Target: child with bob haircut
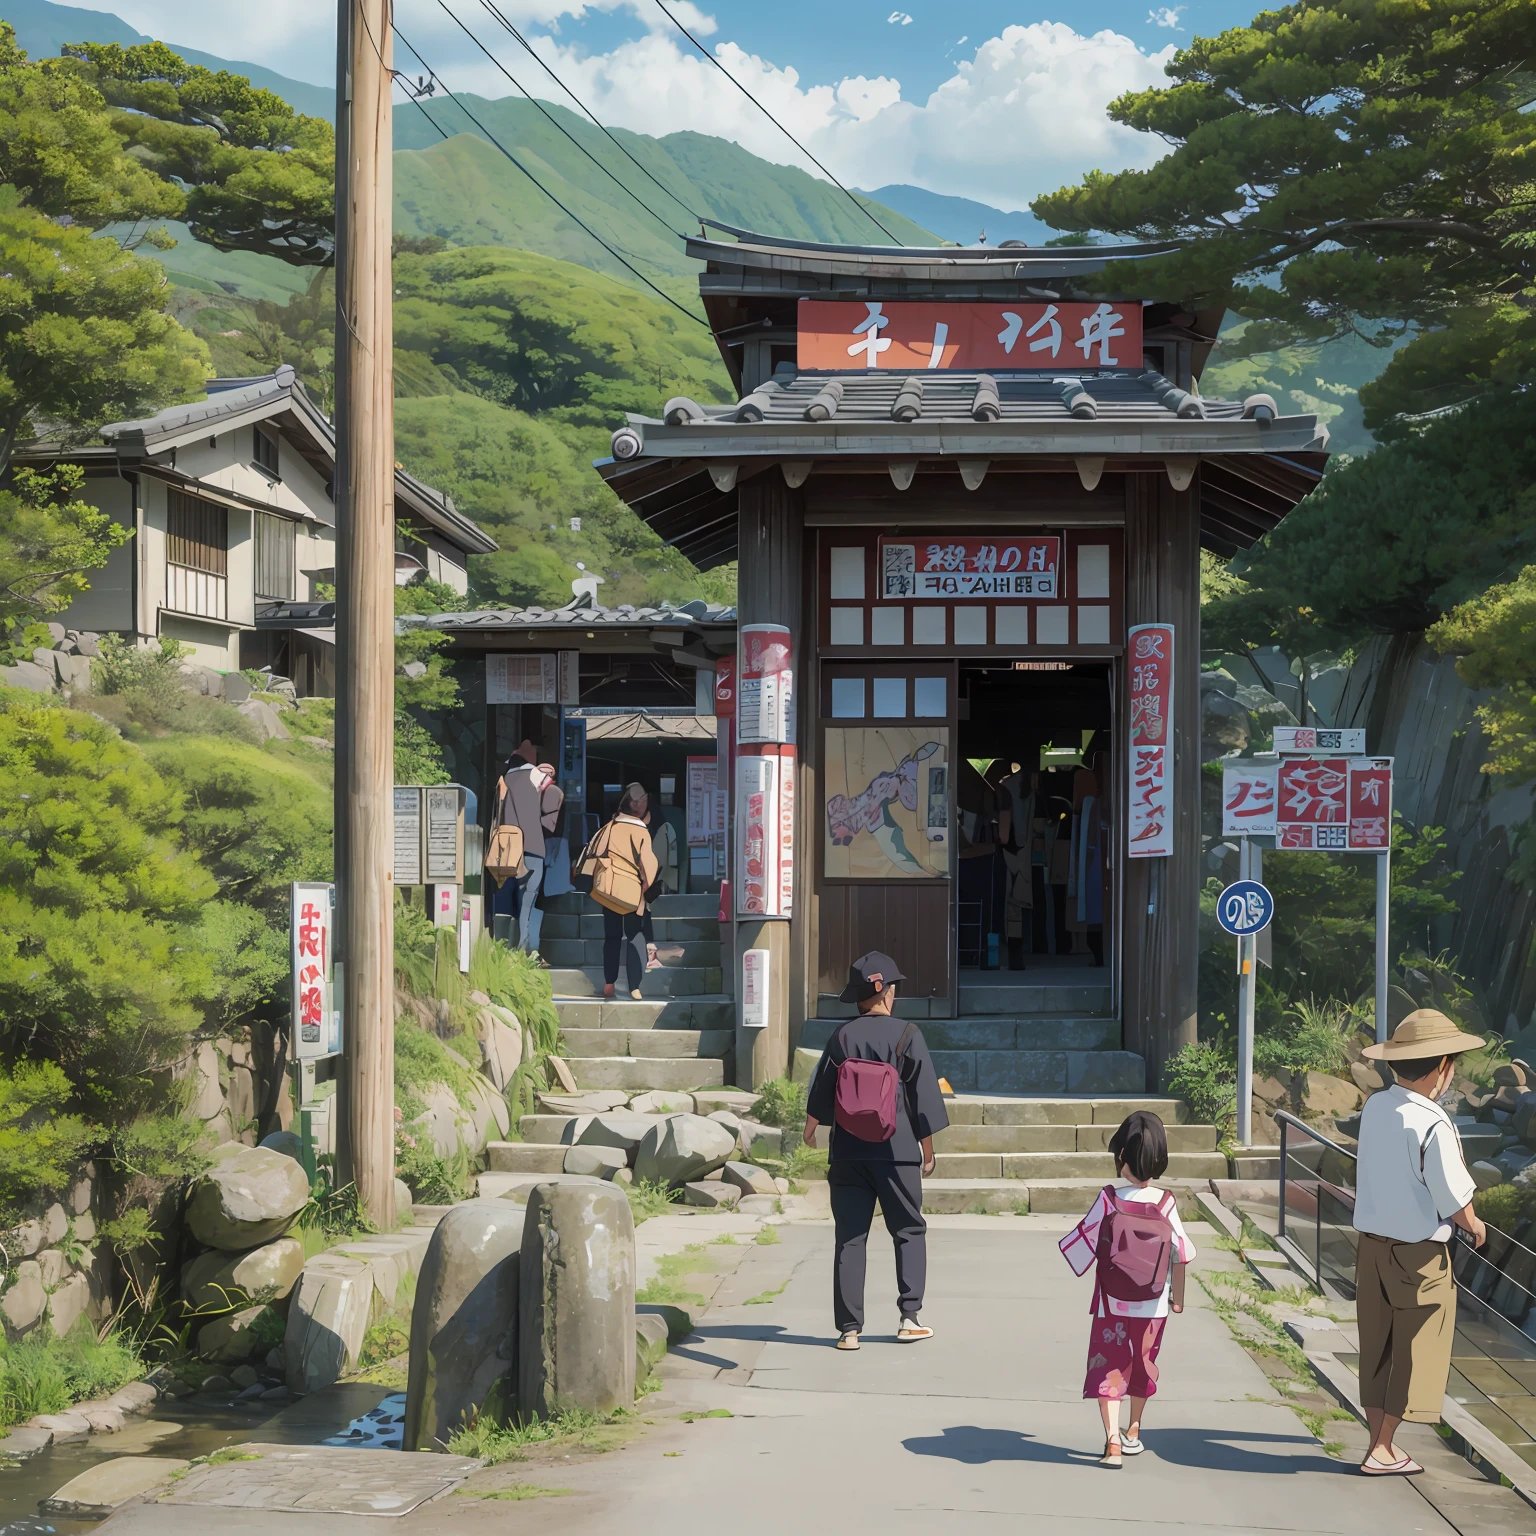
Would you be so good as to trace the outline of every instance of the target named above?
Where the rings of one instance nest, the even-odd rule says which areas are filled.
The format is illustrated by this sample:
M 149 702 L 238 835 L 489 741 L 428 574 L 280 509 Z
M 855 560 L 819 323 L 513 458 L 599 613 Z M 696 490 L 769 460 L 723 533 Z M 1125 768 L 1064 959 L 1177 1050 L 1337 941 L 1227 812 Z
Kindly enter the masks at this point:
M 1124 1120 L 1108 1143 L 1119 1177 L 1102 1191 L 1091 1209 L 1058 1246 L 1077 1276 L 1096 1268 L 1084 1398 L 1098 1400 L 1105 1432 L 1105 1448 L 1099 1464 L 1116 1470 L 1123 1466 L 1122 1455 L 1137 1456 L 1144 1448 L 1139 1435 L 1147 1401 L 1157 1392 L 1157 1358 L 1167 1315 L 1183 1311 L 1185 1268 L 1197 1255 L 1180 1222 L 1175 1195 L 1153 1186 L 1168 1167 L 1167 1135 L 1161 1118 L 1148 1111 L 1136 1111 Z M 1121 1398 L 1131 1397 L 1131 1417 L 1123 1438 L 1119 1423 Z

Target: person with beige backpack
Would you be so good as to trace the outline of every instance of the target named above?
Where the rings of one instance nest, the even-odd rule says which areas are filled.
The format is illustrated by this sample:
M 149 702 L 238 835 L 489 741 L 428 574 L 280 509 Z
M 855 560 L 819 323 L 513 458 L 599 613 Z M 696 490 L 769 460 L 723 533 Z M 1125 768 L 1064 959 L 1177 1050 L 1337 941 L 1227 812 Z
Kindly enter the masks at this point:
M 573 883 L 580 889 L 590 881 L 590 895 L 603 908 L 604 930 L 603 965 L 605 999 L 614 999 L 622 950 L 629 992 L 633 999 L 641 998 L 640 985 L 646 962 L 642 947 L 647 902 L 659 894 L 661 872 L 646 819 L 649 802 L 645 789 L 636 782 L 626 786 L 615 816 L 603 826 L 584 850 L 573 872 Z
M 520 948 L 530 952 L 547 969 L 547 965 L 538 954 L 542 913 L 537 903 L 546 863 L 546 836 L 554 831 L 564 796 L 554 779 L 553 767 L 538 762 L 538 748 L 525 739 L 500 783 L 495 817 L 485 856 L 484 867 L 495 880 L 515 882 Z

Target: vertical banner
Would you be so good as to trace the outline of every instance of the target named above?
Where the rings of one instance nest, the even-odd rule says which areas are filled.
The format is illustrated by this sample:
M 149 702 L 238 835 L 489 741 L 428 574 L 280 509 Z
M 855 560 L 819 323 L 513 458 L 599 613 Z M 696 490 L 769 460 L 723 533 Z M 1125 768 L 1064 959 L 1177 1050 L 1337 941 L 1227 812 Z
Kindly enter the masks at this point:
M 738 917 L 776 917 L 779 894 L 777 863 L 778 844 L 777 793 L 779 759 L 775 756 L 743 755 L 737 757 L 737 818 L 739 831 L 736 879 L 737 894 L 735 907 Z
M 740 628 L 740 671 L 737 704 L 737 742 L 742 743 L 789 744 L 794 743 L 794 700 L 791 633 L 784 625 L 752 624 Z
M 1277 849 L 1290 851 L 1346 851 L 1349 846 L 1346 799 L 1348 759 L 1285 758 L 1278 770 Z
M 793 916 L 796 763 L 794 747 L 782 747 L 779 758 L 778 809 L 778 858 L 779 890 L 777 915 L 787 919 Z
M 1173 754 L 1172 750 L 1174 627 L 1166 624 L 1142 624 L 1129 630 L 1127 655 L 1129 707 L 1129 828 L 1127 854 L 1131 857 L 1170 856 L 1173 850 Z
M 1388 852 L 1391 844 L 1393 758 L 1362 758 L 1349 760 L 1347 769 L 1348 849 L 1353 852 Z
M 1223 765 L 1222 816 L 1222 836 L 1275 836 L 1277 828 L 1277 789 L 1279 768 L 1278 764 L 1262 764 L 1247 760 L 1227 760 Z
M 765 949 L 750 949 L 742 954 L 742 1024 L 745 1029 L 763 1029 L 768 1027 L 771 1017 L 769 1006 L 770 952 Z
M 737 658 L 732 655 L 717 659 L 715 675 L 715 704 L 717 723 L 717 760 L 715 803 L 716 824 L 714 877 L 722 882 L 729 880 L 733 821 L 731 815 L 737 685 Z
M 314 1060 L 340 1052 L 340 1018 L 333 963 L 335 904 L 333 884 L 295 881 L 291 888 L 292 1047 L 296 1060 Z
M 565 707 L 575 707 L 580 705 L 579 662 L 581 656 L 577 650 L 557 652 L 557 703 Z

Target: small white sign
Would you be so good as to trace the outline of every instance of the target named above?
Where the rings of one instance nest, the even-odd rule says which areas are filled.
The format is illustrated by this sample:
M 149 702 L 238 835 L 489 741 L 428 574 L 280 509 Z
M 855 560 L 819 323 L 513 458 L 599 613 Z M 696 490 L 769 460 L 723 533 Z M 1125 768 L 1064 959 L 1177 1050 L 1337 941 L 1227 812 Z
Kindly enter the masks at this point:
M 764 948 L 744 951 L 742 959 L 742 1022 L 745 1029 L 764 1029 L 769 1025 L 770 952 Z
M 459 913 L 459 893 L 457 887 L 453 885 L 436 886 L 433 913 L 434 926 L 452 929 L 457 928 Z
M 1223 765 L 1223 836 L 1256 836 L 1275 835 L 1277 830 L 1277 788 L 1279 765 L 1229 759 Z
M 472 941 L 472 904 L 467 898 L 461 901 L 460 908 L 458 939 L 458 961 L 461 974 L 467 974 L 470 968 Z
M 427 881 L 431 883 L 443 882 L 458 883 L 461 878 L 462 791 L 456 786 L 428 787 L 425 792 L 427 808 Z
M 1273 732 L 1273 748 L 1280 755 L 1324 756 L 1360 756 L 1366 753 L 1366 731 L 1362 728 L 1285 727 L 1276 726 Z
M 418 787 L 397 787 L 393 790 L 393 884 L 399 888 L 424 885 L 422 838 L 422 790 Z

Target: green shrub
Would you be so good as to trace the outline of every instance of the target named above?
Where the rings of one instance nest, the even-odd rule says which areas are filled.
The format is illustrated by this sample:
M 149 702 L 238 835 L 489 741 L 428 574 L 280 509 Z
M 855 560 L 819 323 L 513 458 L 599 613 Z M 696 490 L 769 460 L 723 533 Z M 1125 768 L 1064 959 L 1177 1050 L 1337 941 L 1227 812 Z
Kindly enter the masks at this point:
M 807 1089 L 786 1077 L 778 1077 L 764 1084 L 751 1113 L 764 1125 L 784 1128 L 803 1127 L 806 1114 Z
M 78 1402 L 107 1396 L 143 1375 L 144 1367 L 138 1347 L 128 1334 L 113 1330 L 100 1339 L 83 1318 L 65 1339 L 56 1338 L 45 1325 L 20 1341 L 0 1344 L 0 1423 L 16 1424 L 40 1413 L 58 1413 Z
M 1330 1074 L 1344 1074 L 1349 1064 L 1348 1044 L 1361 1033 L 1362 1016 L 1355 1006 L 1333 999 L 1308 998 L 1292 1002 L 1277 1019 L 1257 1031 L 1254 1046 L 1256 1070 L 1262 1074 L 1287 1075 L 1312 1071 Z
M 463 1150 L 448 1156 L 438 1155 L 430 1144 L 401 1127 L 396 1133 L 396 1173 L 411 1189 L 415 1202 L 440 1205 L 453 1204 L 469 1197 L 471 1182 L 469 1160 Z
M 1475 1195 L 1473 1203 L 1476 1214 L 1489 1225 L 1507 1233 L 1513 1233 L 1518 1223 L 1536 1212 L 1536 1198 L 1529 1192 L 1511 1184 L 1504 1184 L 1480 1191 Z
M 1237 1092 L 1237 1077 L 1235 1065 L 1227 1052 L 1219 1046 L 1197 1043 L 1185 1046 L 1168 1060 L 1164 1072 L 1165 1090 L 1188 1104 L 1194 1122 L 1224 1128 L 1235 1115 Z

